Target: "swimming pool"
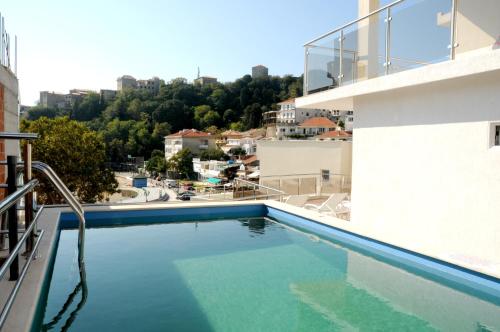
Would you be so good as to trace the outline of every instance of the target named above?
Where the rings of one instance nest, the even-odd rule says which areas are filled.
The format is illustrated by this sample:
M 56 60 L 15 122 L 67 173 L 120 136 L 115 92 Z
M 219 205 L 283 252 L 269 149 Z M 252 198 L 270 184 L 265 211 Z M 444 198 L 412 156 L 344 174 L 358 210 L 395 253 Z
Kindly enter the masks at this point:
M 479 275 L 301 218 L 283 211 L 257 204 L 239 207 L 89 213 L 85 255 L 86 271 L 86 297 L 83 303 L 76 258 L 77 231 L 74 217 L 68 213 L 61 216 L 59 237 L 54 260 L 44 294 L 40 299 L 39 312 L 32 327 L 33 331 L 62 330 L 77 331 L 299 331 L 375 330 L 454 331 L 500 330 L 500 298 L 498 294 L 498 280 Z

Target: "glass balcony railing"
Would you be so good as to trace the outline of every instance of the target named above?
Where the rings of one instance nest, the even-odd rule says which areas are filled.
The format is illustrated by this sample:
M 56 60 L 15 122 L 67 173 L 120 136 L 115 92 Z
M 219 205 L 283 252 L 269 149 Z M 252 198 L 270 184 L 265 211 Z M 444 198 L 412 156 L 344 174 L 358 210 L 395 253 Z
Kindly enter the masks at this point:
M 381 76 L 451 59 L 453 58 L 454 45 L 455 0 L 398 0 L 367 15 L 319 37 L 305 45 L 305 66 L 304 93 L 308 94 L 326 90 Z

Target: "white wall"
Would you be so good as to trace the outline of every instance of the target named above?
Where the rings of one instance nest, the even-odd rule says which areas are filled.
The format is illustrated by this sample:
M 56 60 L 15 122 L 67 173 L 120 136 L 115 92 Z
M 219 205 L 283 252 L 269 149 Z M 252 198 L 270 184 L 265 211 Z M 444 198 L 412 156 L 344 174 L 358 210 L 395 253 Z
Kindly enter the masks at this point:
M 0 84 L 2 84 L 4 88 L 4 130 L 7 132 L 19 132 L 19 124 L 18 105 L 19 107 L 18 98 L 18 79 L 10 71 L 1 66 L 0 67 Z M 20 156 L 19 142 L 15 140 L 5 140 L 5 156 L 11 155 Z
M 490 121 L 500 121 L 500 73 L 495 71 L 477 75 L 358 97 L 354 99 L 356 116 L 354 128 L 352 202 L 352 226 L 365 235 L 409 249 L 500 277 L 500 147 L 490 148 Z
M 321 170 L 329 170 L 332 178 L 334 174 L 340 174 L 350 177 L 352 164 L 352 143 L 343 141 L 319 141 L 297 140 L 275 141 L 267 141 L 259 140 L 257 143 L 257 157 L 260 163 L 260 183 L 266 185 L 277 188 L 279 180 L 289 180 L 296 178 L 309 179 L 304 181 L 303 186 L 308 193 L 319 193 L 320 177 Z M 281 186 L 282 190 L 287 191 L 287 188 Z M 295 192 L 286 192 L 289 194 L 298 194 Z M 312 184 L 313 188 L 309 188 Z M 269 184 L 277 183 L 273 185 Z

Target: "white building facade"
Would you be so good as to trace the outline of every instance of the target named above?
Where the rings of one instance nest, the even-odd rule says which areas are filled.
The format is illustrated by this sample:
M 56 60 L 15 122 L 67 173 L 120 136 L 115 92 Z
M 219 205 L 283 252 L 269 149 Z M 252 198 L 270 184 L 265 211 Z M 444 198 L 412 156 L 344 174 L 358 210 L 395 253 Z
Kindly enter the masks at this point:
M 324 117 L 337 123 L 341 121 L 347 126 L 346 130 L 352 130 L 352 124 L 353 120 L 352 111 L 345 111 L 325 109 L 326 108 L 318 109 L 297 108 L 295 102 L 295 97 L 278 103 L 279 109 L 276 113 L 276 138 L 280 140 L 292 137 L 298 137 L 303 134 L 303 130 L 298 126 L 306 120 L 317 117 Z
M 194 155 L 200 155 L 204 151 L 211 149 L 216 148 L 215 137 L 208 133 L 202 132 L 195 129 L 185 129 L 176 133 L 169 135 L 165 137 L 165 157 L 167 160 L 183 149 L 186 148 L 190 150 Z
M 392 38 L 389 52 L 379 49 L 381 34 L 375 32 L 377 19 L 374 14 L 356 25 L 371 28 L 355 30 L 358 45 L 345 44 L 347 51 L 357 53 L 354 61 L 341 68 L 338 62 L 333 67 L 327 63 L 313 67 L 319 58 L 310 44 L 308 57 L 309 73 L 306 73 L 305 88 L 308 95 L 297 100 L 297 107 L 354 110 L 356 119 L 353 123 L 352 209 L 350 229 L 366 236 L 496 277 L 500 277 L 500 130 L 500 19 L 500 2 L 495 0 L 475 1 L 470 0 L 456 1 L 454 9 L 449 3 L 426 0 L 418 4 L 419 8 L 405 7 L 405 17 L 395 16 L 384 25 L 392 24 L 388 33 L 397 36 L 395 29 L 405 32 L 404 38 Z M 360 0 L 360 18 L 379 7 L 378 0 Z M 321 70 L 327 77 L 338 77 L 336 84 L 327 84 L 323 81 L 316 81 Z M 425 45 L 416 53 L 413 45 Z M 385 67 L 381 66 L 380 58 L 385 59 Z

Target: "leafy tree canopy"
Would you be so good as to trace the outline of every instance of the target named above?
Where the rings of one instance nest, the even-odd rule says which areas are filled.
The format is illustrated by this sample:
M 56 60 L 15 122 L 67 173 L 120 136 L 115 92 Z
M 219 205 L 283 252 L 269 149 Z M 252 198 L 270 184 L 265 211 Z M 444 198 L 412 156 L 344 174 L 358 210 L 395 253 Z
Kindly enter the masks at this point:
M 89 129 L 81 123 L 71 120 L 67 117 L 61 117 L 54 119 L 49 119 L 45 116 L 35 121 L 23 121 L 20 128 L 24 132 L 34 132 L 40 135 L 39 139 L 33 141 L 32 154 L 33 160 L 41 161 L 50 165 L 72 192 L 76 194 L 81 201 L 91 203 L 103 199 L 104 193 L 114 193 L 117 187 L 117 183 L 112 172 L 105 167 L 106 153 L 104 141 L 101 135 Z M 50 182 L 34 173 L 40 181 L 39 199 L 43 203 L 53 204 L 63 202 L 63 200 L 56 192 Z
M 177 78 L 165 83 L 161 80 L 159 93 L 155 96 L 145 91 L 135 90 L 126 90 L 119 92 L 113 100 L 102 101 L 98 94 L 90 93 L 74 104 L 71 110 L 47 109 L 36 107 L 29 111 L 27 120 L 35 120 L 43 116 L 53 118 L 68 115 L 72 119 L 83 122 L 91 129 L 97 131 L 102 135 L 106 148 L 106 154 L 109 161 L 118 162 L 126 160 L 128 155 L 150 158 L 152 150 L 163 149 L 164 136 L 183 129 L 194 128 L 200 130 L 214 130 L 215 126 L 219 130 L 231 129 L 240 131 L 261 126 L 262 112 L 277 108 L 276 104 L 285 99 L 302 95 L 302 77 L 284 76 L 271 76 L 264 78 L 254 79 L 248 74 L 232 82 L 203 85 L 188 83 L 185 78 Z

